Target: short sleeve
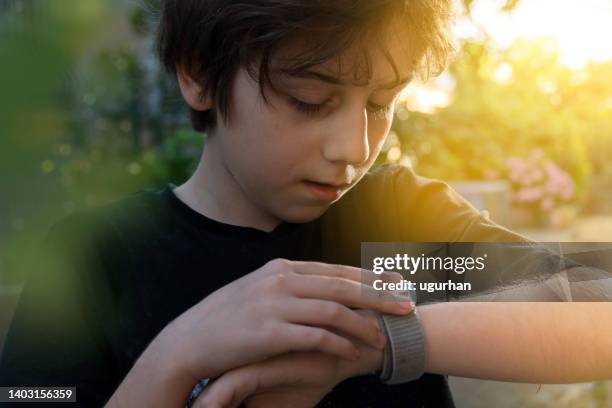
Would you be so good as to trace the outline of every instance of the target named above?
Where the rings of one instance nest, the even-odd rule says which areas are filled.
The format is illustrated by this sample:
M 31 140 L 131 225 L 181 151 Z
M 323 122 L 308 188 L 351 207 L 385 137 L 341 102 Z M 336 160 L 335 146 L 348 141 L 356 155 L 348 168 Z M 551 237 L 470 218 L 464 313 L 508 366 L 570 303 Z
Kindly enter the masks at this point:
M 529 239 L 498 224 L 491 220 L 485 213 L 478 210 L 445 182 L 416 175 L 410 167 L 398 166 L 388 172 L 393 184 L 396 218 L 400 224 L 403 241 L 420 242 L 528 242 Z
M 361 258 L 360 253 L 361 242 L 530 242 L 529 239 L 492 221 L 468 202 L 446 183 L 416 175 L 412 168 L 395 164 L 389 164 L 378 167 L 365 175 L 359 183 L 343 198 L 330 207 L 320 222 L 323 240 L 324 259 L 333 262 L 359 266 Z M 325 237 L 333 237 L 332 241 L 325 241 Z
M 111 349 L 112 305 L 108 283 L 105 279 L 103 263 L 97 247 L 92 220 L 85 216 L 71 216 L 56 224 L 51 229 L 39 250 L 32 254 L 32 260 L 27 279 L 10 326 L 0 360 L 0 386 L 76 386 L 77 403 L 70 406 L 88 407 L 101 406 L 110 398 L 114 389 L 118 386 L 117 369 Z

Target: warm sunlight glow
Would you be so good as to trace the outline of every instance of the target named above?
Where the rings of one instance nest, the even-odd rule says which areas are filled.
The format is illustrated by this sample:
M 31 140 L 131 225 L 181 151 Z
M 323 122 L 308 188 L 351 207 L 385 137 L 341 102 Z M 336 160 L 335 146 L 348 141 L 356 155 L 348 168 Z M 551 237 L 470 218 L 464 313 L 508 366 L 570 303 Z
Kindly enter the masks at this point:
M 557 43 L 560 52 L 561 62 L 573 68 L 579 68 L 585 65 L 589 60 L 600 61 L 612 59 L 612 6 L 612 0 L 522 0 L 516 9 L 510 13 L 500 13 L 500 8 L 504 1 L 494 0 L 481 0 L 476 2 L 473 12 L 474 20 L 480 25 L 503 47 L 509 46 L 516 38 L 522 37 L 532 39 L 544 37 L 551 38 Z M 459 36 L 475 32 L 464 23 L 458 24 Z
M 415 81 L 408 86 L 401 94 L 399 100 L 408 111 L 412 111 L 430 114 L 434 113 L 439 109 L 448 106 L 451 102 L 451 96 L 455 83 L 453 78 L 447 71 L 440 76 L 432 79 L 424 83 Z

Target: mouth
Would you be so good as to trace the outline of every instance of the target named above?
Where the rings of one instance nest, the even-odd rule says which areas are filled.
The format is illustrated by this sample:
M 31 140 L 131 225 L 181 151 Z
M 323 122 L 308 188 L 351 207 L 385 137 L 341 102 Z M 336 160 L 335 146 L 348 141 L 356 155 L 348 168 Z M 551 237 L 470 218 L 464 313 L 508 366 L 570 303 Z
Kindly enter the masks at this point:
M 303 184 L 308 188 L 313 196 L 318 199 L 324 201 L 334 201 L 338 199 L 342 194 L 345 191 L 350 187 L 351 183 L 339 183 L 335 182 L 329 183 L 310 180 L 303 180 Z

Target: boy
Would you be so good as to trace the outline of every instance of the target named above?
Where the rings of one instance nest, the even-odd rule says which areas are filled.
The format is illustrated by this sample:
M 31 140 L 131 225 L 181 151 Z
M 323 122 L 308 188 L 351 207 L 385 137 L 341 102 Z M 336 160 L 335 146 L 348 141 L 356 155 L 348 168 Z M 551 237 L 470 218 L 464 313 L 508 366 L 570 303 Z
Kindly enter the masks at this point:
M 425 70 L 440 71 L 451 48 L 447 33 L 450 16 L 450 0 L 364 1 L 261 0 L 245 2 L 222 0 L 176 0 L 163 2 L 159 38 L 162 61 L 176 75 L 195 129 L 208 134 L 199 167 L 182 186 L 142 192 L 103 208 L 73 216 L 57 224 L 46 239 L 53 264 L 33 274 L 19 303 L 1 360 L 1 385 L 76 386 L 78 406 L 182 406 L 194 385 L 202 378 L 215 378 L 235 368 L 300 351 L 335 357 L 346 367 L 361 364 L 386 345 L 376 320 L 363 308 L 404 315 L 411 312 L 409 298 L 399 302 L 375 301 L 360 294 L 369 287 L 360 283 L 359 256 L 361 241 L 526 241 L 522 237 L 492 223 L 443 184 L 418 177 L 408 168 L 390 166 L 368 173 L 392 124 L 393 106 L 401 90 L 414 75 Z M 454 406 L 444 376 L 428 374 L 413 382 L 388 386 L 375 375 L 363 375 L 345 381 L 321 403 L 336 406 Z

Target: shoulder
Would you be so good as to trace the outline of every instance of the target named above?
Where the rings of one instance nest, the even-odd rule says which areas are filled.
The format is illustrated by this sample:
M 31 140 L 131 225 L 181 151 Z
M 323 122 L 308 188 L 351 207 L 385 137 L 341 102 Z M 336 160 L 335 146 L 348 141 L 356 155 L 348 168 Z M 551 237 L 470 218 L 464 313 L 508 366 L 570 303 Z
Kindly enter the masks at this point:
M 95 247 L 99 250 L 116 251 L 122 246 L 133 246 L 145 236 L 152 239 L 165 222 L 167 210 L 165 208 L 163 190 L 145 189 L 131 194 L 94 208 L 78 210 L 56 221 L 50 228 L 45 241 L 57 250 L 59 245 L 64 249 L 83 252 Z
M 345 234 L 353 239 L 375 241 L 401 241 L 405 240 L 404 234 L 405 230 L 399 227 L 398 222 L 408 217 L 412 217 L 416 209 L 419 194 L 431 184 L 439 187 L 445 184 L 417 176 L 411 168 L 394 164 L 387 164 L 378 167 L 366 173 L 360 181 L 343 197 L 329 208 L 323 220 L 326 227 L 337 235 Z
M 378 167 L 366 173 L 356 186 L 331 208 L 337 213 L 349 212 L 352 218 L 368 216 L 386 224 L 385 219 L 390 219 L 394 225 L 401 218 L 414 217 L 416 212 L 421 212 L 426 208 L 431 210 L 431 200 L 441 205 L 447 205 L 452 202 L 461 201 L 461 204 L 465 204 L 464 200 L 454 195 L 452 190 L 447 183 L 417 175 L 412 168 L 396 164 L 387 164 Z
M 339 217 L 347 217 L 354 221 L 367 224 L 370 230 L 374 229 L 376 238 L 384 240 L 423 242 L 492 241 L 526 241 L 527 239 L 490 220 L 487 216 L 477 209 L 459 194 L 446 182 L 417 175 L 412 168 L 396 164 L 390 164 L 381 166 L 367 173 L 363 178 L 338 204 L 334 210 Z

